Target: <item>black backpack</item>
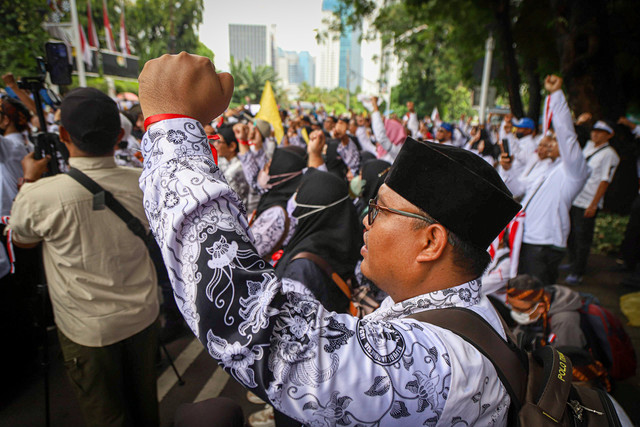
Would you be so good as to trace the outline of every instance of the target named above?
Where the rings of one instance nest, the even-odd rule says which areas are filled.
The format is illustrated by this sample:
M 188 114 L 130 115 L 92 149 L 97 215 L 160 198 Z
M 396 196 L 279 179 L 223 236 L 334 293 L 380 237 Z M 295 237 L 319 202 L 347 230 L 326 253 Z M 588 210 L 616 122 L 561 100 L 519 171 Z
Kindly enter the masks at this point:
M 552 346 L 545 346 L 531 353 L 525 353 L 517 347 L 507 332 L 507 342 L 502 338 L 485 319 L 471 310 L 463 308 L 447 308 L 419 312 L 408 317 L 447 329 L 456 334 L 472 345 L 492 363 L 511 399 L 509 414 L 509 426 L 533 426 L 539 427 L 552 426 L 621 426 L 617 413 L 606 392 L 572 382 L 572 365 L 570 359 Z M 505 332 L 509 329 L 504 324 Z

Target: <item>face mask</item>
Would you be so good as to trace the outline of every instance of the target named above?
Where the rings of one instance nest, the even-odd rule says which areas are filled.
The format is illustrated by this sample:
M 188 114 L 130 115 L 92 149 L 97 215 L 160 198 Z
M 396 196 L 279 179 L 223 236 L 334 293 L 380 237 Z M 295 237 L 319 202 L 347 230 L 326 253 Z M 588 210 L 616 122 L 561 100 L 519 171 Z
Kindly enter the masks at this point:
M 351 194 L 354 198 L 356 197 L 360 197 L 362 196 L 362 192 L 366 184 L 366 180 L 362 179 L 359 175 L 353 178 L 350 182 L 350 190 Z
M 268 190 L 276 186 L 292 179 L 302 174 L 302 171 L 293 172 L 289 173 L 274 175 L 269 175 L 265 170 L 261 170 L 258 175 L 257 181 L 258 186 L 266 190 Z M 282 178 L 274 182 L 269 182 L 275 179 L 279 179 L 277 178 Z
M 523 312 L 512 310 L 510 312 L 512 319 L 521 325 L 526 325 L 531 324 L 537 322 L 541 315 L 541 313 L 537 313 L 536 318 L 531 318 L 531 315 L 537 310 L 541 303 L 540 302 L 527 312 Z
M 349 198 L 348 195 L 328 205 L 317 205 L 301 204 L 296 202 L 297 193 L 292 200 L 294 206 L 297 207 L 315 209 L 304 214 L 297 216 L 293 217 L 299 220 L 305 217 L 322 211 L 336 205 Z
M 520 139 L 526 136 L 527 135 L 523 132 L 516 132 L 515 134 L 518 139 Z

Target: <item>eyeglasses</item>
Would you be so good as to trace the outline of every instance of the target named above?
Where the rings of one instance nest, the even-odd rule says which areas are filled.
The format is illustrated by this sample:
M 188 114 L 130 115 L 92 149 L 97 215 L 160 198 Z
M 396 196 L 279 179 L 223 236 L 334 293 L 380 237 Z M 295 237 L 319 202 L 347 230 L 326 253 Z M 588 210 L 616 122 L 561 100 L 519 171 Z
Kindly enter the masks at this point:
M 412 218 L 423 220 L 430 224 L 435 224 L 438 222 L 430 218 L 413 213 L 403 211 L 381 206 L 377 204 L 377 199 L 372 199 L 369 201 L 368 220 L 369 226 L 372 226 L 380 210 Z
M 409 212 L 394 209 L 378 205 L 377 203 L 377 199 L 370 199 L 368 206 L 368 223 L 370 228 L 372 226 L 380 210 L 396 214 L 403 216 L 422 220 L 430 224 L 438 224 L 438 222 L 434 219 Z M 455 242 L 450 231 L 448 231 L 447 239 L 448 243 L 452 246 L 456 246 Z

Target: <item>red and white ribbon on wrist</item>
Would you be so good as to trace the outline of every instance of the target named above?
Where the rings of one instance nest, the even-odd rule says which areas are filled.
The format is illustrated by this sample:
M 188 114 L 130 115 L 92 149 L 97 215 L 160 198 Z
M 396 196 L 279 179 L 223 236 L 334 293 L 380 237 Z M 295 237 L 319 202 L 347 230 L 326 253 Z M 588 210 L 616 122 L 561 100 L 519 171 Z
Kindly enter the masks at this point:
M 147 132 L 148 127 L 153 124 L 157 123 L 164 120 L 179 118 L 185 118 L 192 119 L 194 118 L 186 115 L 178 114 L 158 114 L 147 117 L 144 122 L 144 128 Z
M 549 94 L 546 98 L 545 103 L 544 117 L 543 130 L 543 135 L 546 135 L 547 131 L 549 130 L 551 126 L 553 113 L 550 109 L 550 96 Z

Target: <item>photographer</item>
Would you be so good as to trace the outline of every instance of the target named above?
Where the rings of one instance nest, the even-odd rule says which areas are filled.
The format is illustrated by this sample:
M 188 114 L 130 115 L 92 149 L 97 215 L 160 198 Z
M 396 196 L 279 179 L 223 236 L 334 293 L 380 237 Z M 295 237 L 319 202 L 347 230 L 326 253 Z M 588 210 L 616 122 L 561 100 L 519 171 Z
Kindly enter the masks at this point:
M 42 242 L 43 261 L 61 347 L 67 372 L 80 402 L 86 424 L 90 426 L 159 425 L 155 370 L 155 352 L 157 348 L 157 334 L 156 321 L 159 311 L 156 273 L 145 244 L 105 203 L 105 192 L 94 195 L 66 173 L 39 179 L 47 165 L 48 159 L 35 160 L 31 154 L 24 159 L 25 180 L 31 181 L 21 188 L 13 206 L 8 227 L 13 231 L 13 243 L 20 247 L 32 247 Z M 62 102 L 60 137 L 70 153 L 70 165 L 88 176 L 109 192 L 147 228 L 147 220 L 143 210 L 142 193 L 138 187 L 139 169 L 116 167 L 113 150 L 123 135 L 117 105 L 108 96 L 93 88 L 80 88 L 69 92 Z

